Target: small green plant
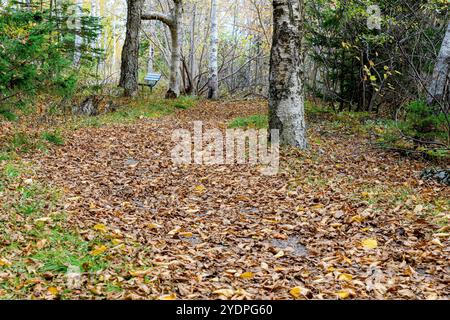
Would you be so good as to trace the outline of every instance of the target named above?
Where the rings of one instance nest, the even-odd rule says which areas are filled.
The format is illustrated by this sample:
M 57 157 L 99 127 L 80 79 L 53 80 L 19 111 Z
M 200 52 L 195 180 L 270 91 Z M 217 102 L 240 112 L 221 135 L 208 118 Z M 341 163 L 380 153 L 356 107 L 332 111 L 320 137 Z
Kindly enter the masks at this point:
M 32 146 L 32 143 L 29 137 L 29 136 L 22 132 L 18 132 L 13 135 L 10 141 L 10 149 L 19 151 L 20 152 L 25 152 L 29 151 Z
M 4 175 L 8 178 L 15 178 L 19 176 L 20 174 L 20 173 L 19 169 L 15 166 L 11 164 L 7 164 L 4 169 Z
M 16 114 L 10 110 L 8 109 L 0 109 L 0 116 L 4 117 L 6 120 L 11 121 L 17 121 L 18 118 Z
M 268 119 L 267 115 L 254 115 L 249 117 L 241 118 L 236 118 L 229 123 L 229 128 L 255 128 L 260 129 L 269 127 L 268 126 Z
M 189 96 L 181 96 L 179 97 L 173 101 L 173 107 L 180 109 L 187 109 L 195 105 L 195 104 L 198 99 L 197 97 Z
M 10 139 L 5 151 L 9 153 L 13 152 L 22 153 L 28 153 L 35 150 L 45 150 L 46 148 L 45 144 L 41 140 L 30 134 L 23 132 L 15 132 Z
M 43 140 L 44 140 L 53 144 L 58 145 L 62 145 L 64 144 L 64 140 L 59 132 L 55 131 L 56 132 L 43 132 L 41 136 Z
M 416 100 L 409 103 L 405 108 L 407 113 L 403 125 L 402 123 L 404 131 L 414 138 L 426 141 L 433 141 L 445 138 L 446 134 L 445 121 L 445 117 L 443 113 L 437 113 L 424 101 L 420 100 Z

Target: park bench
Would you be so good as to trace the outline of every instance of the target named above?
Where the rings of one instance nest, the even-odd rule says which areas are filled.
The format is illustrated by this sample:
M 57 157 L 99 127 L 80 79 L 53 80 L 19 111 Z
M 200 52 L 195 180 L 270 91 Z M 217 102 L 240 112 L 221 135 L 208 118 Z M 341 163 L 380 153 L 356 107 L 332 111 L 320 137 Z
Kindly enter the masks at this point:
M 150 87 L 151 92 L 154 86 L 155 87 L 158 82 L 161 78 L 161 74 L 157 73 L 149 73 L 145 76 L 144 81 L 144 83 L 140 83 L 139 85 L 141 86 L 145 86 Z

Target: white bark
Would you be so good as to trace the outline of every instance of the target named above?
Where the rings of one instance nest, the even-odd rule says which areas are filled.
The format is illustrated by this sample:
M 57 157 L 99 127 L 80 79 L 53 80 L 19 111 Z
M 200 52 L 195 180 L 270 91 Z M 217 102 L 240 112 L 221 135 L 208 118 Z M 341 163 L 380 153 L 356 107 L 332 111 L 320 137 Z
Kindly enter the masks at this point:
M 304 101 L 302 71 L 303 59 L 301 42 L 303 29 L 303 1 L 299 0 L 273 0 L 273 13 L 274 29 L 270 63 L 270 74 L 269 79 L 270 83 L 269 94 L 269 128 L 279 130 L 281 144 L 289 145 L 303 149 L 307 147 L 306 130 L 306 126 L 304 114 Z
M 76 28 L 75 33 L 76 31 L 75 38 L 75 45 L 74 60 L 73 62 L 74 66 L 78 68 L 81 62 L 81 48 L 83 39 L 82 38 L 78 33 L 79 31 L 81 34 L 81 20 L 82 10 L 83 0 L 76 0 L 75 4 L 75 8 L 74 12 L 75 16 L 75 22 L 76 20 L 74 27 Z
M 195 33 L 196 15 L 197 7 L 195 3 L 194 2 L 192 9 L 192 17 L 190 33 L 190 39 L 189 60 L 189 71 L 191 80 L 191 84 L 193 87 L 193 81 L 196 77 L 196 70 L 195 49 Z
M 428 102 L 430 105 L 436 102 L 441 103 L 445 111 L 448 112 L 449 107 L 450 91 L 450 22 L 447 27 L 446 33 L 440 50 L 433 74 L 432 80 L 428 90 L 429 91 Z
M 209 89 L 208 94 L 208 98 L 214 100 L 218 98 L 218 30 L 217 9 L 218 5 L 216 0 L 211 0 L 211 29 L 210 48 L 209 71 L 209 76 L 208 87 Z

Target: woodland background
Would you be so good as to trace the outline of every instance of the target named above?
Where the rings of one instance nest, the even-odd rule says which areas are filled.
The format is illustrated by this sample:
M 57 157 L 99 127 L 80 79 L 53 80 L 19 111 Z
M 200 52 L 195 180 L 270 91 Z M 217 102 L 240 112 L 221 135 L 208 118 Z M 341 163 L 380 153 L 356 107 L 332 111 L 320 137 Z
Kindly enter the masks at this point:
M 269 64 L 273 40 L 273 4 L 286 6 L 294 0 L 144 0 L 65 1 L 47 0 L 1 1 L 0 24 L 0 298 L 11 299 L 446 299 L 450 298 L 448 261 L 450 205 L 449 194 L 450 13 L 448 0 L 304 0 L 303 18 L 296 20 L 300 37 L 287 37 L 301 54 L 283 59 L 298 58 L 305 99 L 304 107 L 307 131 L 302 127 L 307 149 L 283 146 L 280 152 L 281 174 L 269 177 L 261 175 L 257 166 L 174 166 L 170 159 L 171 133 L 199 119 L 214 128 L 270 128 L 271 69 L 281 64 Z M 137 80 L 141 84 L 149 71 L 163 74 L 153 92 L 143 85 L 132 94 L 118 86 L 122 67 L 122 50 L 126 36 L 127 11 L 127 5 L 140 3 L 148 19 L 152 10 L 168 15 L 179 4 L 182 9 L 180 24 L 180 64 L 173 73 L 170 30 L 163 22 L 143 20 L 138 40 Z M 179 91 L 166 100 L 164 95 L 171 84 L 171 74 L 179 84 Z M 71 287 L 67 279 L 72 274 L 80 276 L 81 286 Z M 211 67 L 213 47 L 217 48 L 217 69 Z M 377 4 L 382 16 L 367 9 Z M 381 28 L 369 28 L 367 21 L 379 23 Z

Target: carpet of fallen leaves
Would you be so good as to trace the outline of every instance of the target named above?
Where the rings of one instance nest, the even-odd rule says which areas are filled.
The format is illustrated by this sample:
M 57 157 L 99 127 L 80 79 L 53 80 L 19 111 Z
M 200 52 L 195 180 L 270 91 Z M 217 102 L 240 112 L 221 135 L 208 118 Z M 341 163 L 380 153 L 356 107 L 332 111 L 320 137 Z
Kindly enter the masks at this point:
M 54 146 L 49 153 L 29 156 L 37 171 L 35 179 L 63 190 L 63 208 L 68 214 L 67 228 L 73 228 L 88 242 L 96 243 L 90 250 L 91 255 L 104 257 L 105 267 L 95 273 L 84 270 L 81 287 L 68 290 L 64 274 L 36 275 L 37 283 L 29 294 L 36 298 L 52 298 L 65 289 L 65 298 L 152 299 L 352 299 L 448 299 L 450 292 L 448 205 L 449 187 L 418 179 L 418 174 L 428 164 L 374 149 L 348 128 L 331 128 L 328 121 L 318 118 L 310 119 L 309 138 L 311 148 L 305 152 L 286 148 L 281 151 L 281 172 L 275 176 L 262 175 L 258 167 L 250 165 L 173 165 L 169 154 L 174 145 L 170 137 L 175 128 L 192 128 L 191 121 L 202 120 L 206 126 L 224 129 L 233 118 L 267 112 L 264 102 L 202 103 L 196 107 L 159 119 L 142 119 L 133 124 L 113 125 L 100 128 L 83 128 L 69 133 L 64 146 Z

